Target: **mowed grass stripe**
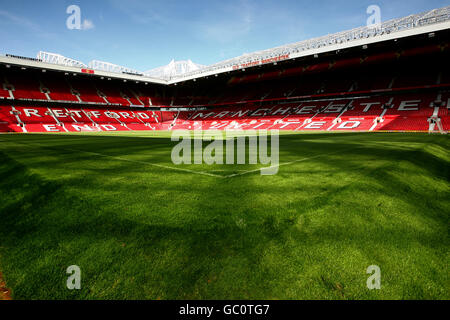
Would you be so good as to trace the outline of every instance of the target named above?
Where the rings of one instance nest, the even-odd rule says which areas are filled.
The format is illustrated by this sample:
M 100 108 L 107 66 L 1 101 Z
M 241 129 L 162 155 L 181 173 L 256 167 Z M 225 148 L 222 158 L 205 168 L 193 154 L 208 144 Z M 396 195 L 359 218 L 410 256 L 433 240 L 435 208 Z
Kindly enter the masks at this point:
M 57 149 L 54 147 L 49 147 L 45 145 L 37 143 L 34 141 L 31 143 L 13 142 L 25 145 L 31 147 L 37 147 L 43 149 L 50 149 L 54 151 L 67 151 L 77 153 L 81 153 L 89 155 L 104 157 L 120 161 L 124 161 L 129 162 L 146 165 L 153 166 L 159 168 L 185 172 L 203 175 L 212 177 L 223 178 L 223 176 L 201 171 L 197 171 L 176 167 L 157 164 L 145 161 L 143 161 L 128 159 L 122 157 L 114 156 L 97 152 L 87 151 L 77 149 L 65 148 L 61 148 Z M 7 140 L 3 142 L 8 142 Z M 72 140 L 76 141 L 75 139 Z

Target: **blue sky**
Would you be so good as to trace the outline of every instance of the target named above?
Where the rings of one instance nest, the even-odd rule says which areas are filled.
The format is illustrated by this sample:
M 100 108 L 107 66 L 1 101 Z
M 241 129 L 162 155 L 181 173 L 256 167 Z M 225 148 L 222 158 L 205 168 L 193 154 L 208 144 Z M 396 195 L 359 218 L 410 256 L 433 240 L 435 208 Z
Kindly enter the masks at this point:
M 182 1 L 166 0 L 102 0 L 80 1 L 52 0 L 48 1 L 16 0 L 0 0 L 0 52 L 35 57 L 39 50 L 58 53 L 87 63 L 94 59 L 106 61 L 143 71 L 169 63 L 171 59 L 181 60 L 190 59 L 194 62 L 207 65 L 243 54 L 365 25 L 368 17 L 366 10 L 368 6 L 374 4 L 380 7 L 383 21 L 448 5 L 450 1 L 432 0 L 385 0 L 381 1 L 367 0 L 276 0 L 186 0 Z M 81 7 L 81 21 L 87 20 L 85 30 L 69 30 L 66 26 L 67 15 L 66 8 L 73 4 Z

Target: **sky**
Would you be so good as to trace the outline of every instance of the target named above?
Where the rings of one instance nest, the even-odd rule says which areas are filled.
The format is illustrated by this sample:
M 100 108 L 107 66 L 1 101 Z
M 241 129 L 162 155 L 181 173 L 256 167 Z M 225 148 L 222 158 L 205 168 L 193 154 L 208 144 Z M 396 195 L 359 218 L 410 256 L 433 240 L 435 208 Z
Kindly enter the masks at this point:
M 48 0 L 0 0 L 0 54 L 13 54 L 35 58 L 39 50 L 60 54 L 87 63 L 92 60 L 101 60 L 128 67 L 140 71 L 144 71 L 167 64 L 172 60 L 191 60 L 196 63 L 208 65 L 244 54 L 354 28 L 365 25 L 368 18 L 367 9 L 370 5 L 378 5 L 381 10 L 381 20 L 383 21 L 450 5 L 450 1 L 434 0 L 286 0 L 141 0 Z M 69 29 L 66 22 L 74 11 L 66 12 L 71 4 L 80 7 L 80 29 Z

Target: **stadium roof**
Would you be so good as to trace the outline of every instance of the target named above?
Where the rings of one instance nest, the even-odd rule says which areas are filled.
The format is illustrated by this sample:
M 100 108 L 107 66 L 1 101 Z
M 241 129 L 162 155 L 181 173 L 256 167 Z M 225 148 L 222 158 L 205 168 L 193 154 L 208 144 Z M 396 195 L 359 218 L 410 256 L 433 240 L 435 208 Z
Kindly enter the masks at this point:
M 202 65 L 194 63 L 190 60 L 177 61 L 173 60 L 167 65 L 144 72 L 145 75 L 152 76 L 158 78 L 167 79 L 181 75 L 191 72 L 200 70 L 206 67 Z
M 302 57 L 311 56 L 343 49 L 368 45 L 379 42 L 402 38 L 450 29 L 450 6 L 387 21 L 372 27 L 367 26 L 290 44 L 278 47 L 243 55 L 208 66 L 195 65 L 191 60 L 178 62 L 173 61 L 168 65 L 145 72 L 141 72 L 125 67 L 106 62 L 94 60 L 87 65 L 82 62 L 53 53 L 39 52 L 36 59 L 16 57 L 10 55 L 0 56 L 0 63 L 50 69 L 76 73 L 89 73 L 107 77 L 163 84 L 171 84 L 237 70 L 241 70 L 265 64 L 275 64 L 279 62 Z

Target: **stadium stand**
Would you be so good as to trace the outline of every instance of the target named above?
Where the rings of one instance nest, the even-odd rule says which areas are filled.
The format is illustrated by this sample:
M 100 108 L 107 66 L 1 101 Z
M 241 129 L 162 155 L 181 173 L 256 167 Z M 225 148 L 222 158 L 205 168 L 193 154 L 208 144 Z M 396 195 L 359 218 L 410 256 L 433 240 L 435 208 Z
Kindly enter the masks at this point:
M 15 99 L 27 99 L 48 100 L 44 93 L 41 92 L 39 84 L 37 80 L 33 78 L 21 77 L 16 74 L 12 73 L 5 77 L 5 82 L 6 86 L 12 89 L 12 94 Z
M 77 102 L 79 101 L 76 96 L 72 94 L 71 90 L 66 80 L 67 79 L 57 74 L 56 75 L 41 77 L 40 80 L 44 89 L 48 92 L 48 97 L 49 95 L 50 100 L 57 101 Z
M 71 89 L 72 94 L 77 95 L 82 102 L 99 103 L 108 103 L 105 97 L 100 96 L 99 92 L 91 82 L 90 80 L 84 80 L 72 79 L 68 82 Z
M 28 124 L 56 124 L 58 123 L 55 117 L 56 110 L 51 111 L 51 109 L 43 107 L 20 107 L 18 106 L 14 108 L 18 111 L 18 116 L 23 123 Z
M 0 97 L 3 98 L 9 98 L 10 96 L 10 92 L 6 89 L 4 89 L 8 87 L 3 88 L 5 87 L 1 86 L 0 89 Z
M 2 130 L 22 132 L 18 124 L 23 123 L 28 132 L 51 132 L 56 130 L 55 125 L 70 129 L 72 124 L 79 125 L 106 126 L 104 131 L 138 130 L 191 129 L 197 126 L 200 121 L 202 129 L 260 129 L 303 130 L 307 131 L 316 130 L 352 130 L 365 131 L 374 130 L 427 131 L 429 127 L 428 119 L 432 116 L 434 108 L 429 106 L 433 100 L 431 95 L 419 95 L 390 98 L 386 97 L 379 99 L 370 98 L 349 100 L 329 100 L 317 102 L 305 102 L 298 105 L 287 104 L 264 107 L 254 107 L 238 108 L 234 106 L 217 108 L 211 110 L 192 112 L 184 111 L 176 112 L 118 110 L 103 109 L 90 107 L 81 109 L 52 107 L 16 107 L 14 112 L 11 107 L 0 106 L 1 114 Z M 448 128 L 448 108 L 439 108 L 438 116 L 442 121 L 444 128 Z M 48 127 L 43 125 L 53 125 Z
M 17 113 L 13 111 L 15 109 L 10 106 L 4 106 L 0 107 L 0 130 L 3 132 L 21 132 L 23 131 L 19 125 L 19 121 L 20 121 L 14 113 Z

